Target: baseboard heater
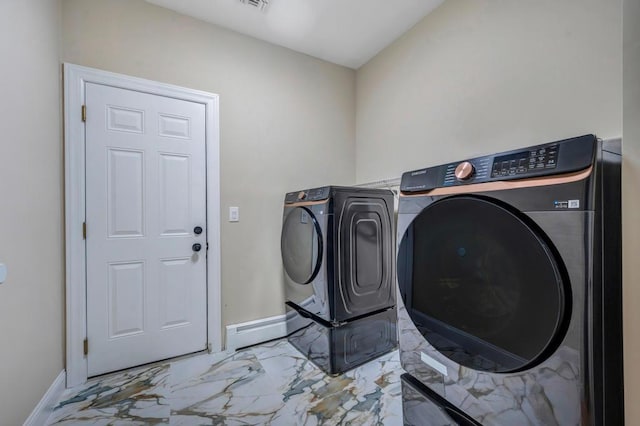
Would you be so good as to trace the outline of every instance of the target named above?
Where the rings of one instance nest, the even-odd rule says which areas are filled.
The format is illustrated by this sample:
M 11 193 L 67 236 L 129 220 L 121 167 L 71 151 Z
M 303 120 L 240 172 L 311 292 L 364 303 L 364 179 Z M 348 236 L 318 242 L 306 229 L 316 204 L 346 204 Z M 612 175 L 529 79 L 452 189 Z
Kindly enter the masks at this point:
M 225 347 L 227 351 L 232 351 L 276 339 L 286 337 L 286 319 L 284 314 L 272 317 L 236 324 L 226 326 L 226 343 Z

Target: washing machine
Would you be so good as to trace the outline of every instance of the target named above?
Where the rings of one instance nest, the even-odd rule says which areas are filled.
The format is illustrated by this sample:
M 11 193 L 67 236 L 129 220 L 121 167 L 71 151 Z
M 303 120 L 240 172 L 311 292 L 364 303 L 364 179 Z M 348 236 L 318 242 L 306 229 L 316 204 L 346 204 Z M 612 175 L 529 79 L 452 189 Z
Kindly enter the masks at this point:
M 329 374 L 339 374 L 391 350 L 397 346 L 396 319 L 396 294 L 394 264 L 395 233 L 392 220 L 395 195 L 389 190 L 331 186 L 291 192 L 285 196 L 281 241 L 281 249 L 284 272 L 288 340 L 310 359 Z
M 624 424 L 621 299 L 621 145 L 620 140 L 600 141 L 593 134 L 403 173 L 399 203 L 397 269 L 399 293 L 399 342 L 402 367 L 407 372 L 402 381 L 405 424 L 560 425 L 619 425 Z M 421 413 L 440 413 L 446 420 Z

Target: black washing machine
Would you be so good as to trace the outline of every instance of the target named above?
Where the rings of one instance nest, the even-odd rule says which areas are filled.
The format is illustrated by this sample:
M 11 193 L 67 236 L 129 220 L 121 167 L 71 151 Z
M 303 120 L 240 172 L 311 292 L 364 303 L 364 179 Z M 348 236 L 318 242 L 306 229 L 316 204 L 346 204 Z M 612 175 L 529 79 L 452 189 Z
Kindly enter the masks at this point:
M 300 351 L 329 374 L 339 374 L 389 351 L 396 347 L 396 293 L 394 268 L 393 193 L 387 190 L 330 186 L 288 193 L 285 197 L 281 243 L 281 248 L 284 271 L 288 340 Z
M 624 424 L 621 299 L 621 141 L 599 141 L 593 134 L 546 144 L 404 173 L 402 177 L 398 219 L 398 281 L 402 302 L 399 309 L 400 361 L 408 376 L 403 379 L 403 403 L 406 425 L 435 403 L 443 415 L 457 414 L 483 425 L 619 425 Z M 441 424 L 440 420 L 424 419 L 422 425 Z M 453 419 L 450 424 L 468 424 Z

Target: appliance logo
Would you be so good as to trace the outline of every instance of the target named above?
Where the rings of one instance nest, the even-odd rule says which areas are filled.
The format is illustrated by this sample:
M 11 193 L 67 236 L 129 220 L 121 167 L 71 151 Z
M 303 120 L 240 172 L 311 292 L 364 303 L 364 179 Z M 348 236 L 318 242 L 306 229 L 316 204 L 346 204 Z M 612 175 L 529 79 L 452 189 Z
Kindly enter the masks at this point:
M 554 207 L 557 209 L 576 209 L 580 208 L 580 200 L 573 199 L 575 200 L 558 200 L 554 201 Z
M 418 171 L 416 171 L 411 173 L 411 176 L 416 176 L 424 174 L 426 174 L 426 169 Z

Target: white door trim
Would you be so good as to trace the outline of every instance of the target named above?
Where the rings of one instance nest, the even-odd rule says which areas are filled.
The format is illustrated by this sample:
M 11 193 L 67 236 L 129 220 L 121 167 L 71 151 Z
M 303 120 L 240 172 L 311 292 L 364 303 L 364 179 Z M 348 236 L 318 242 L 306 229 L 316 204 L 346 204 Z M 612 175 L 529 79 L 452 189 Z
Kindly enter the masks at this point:
M 206 109 L 207 227 L 207 239 L 209 246 L 207 261 L 207 313 L 208 343 L 212 352 L 222 351 L 221 323 L 220 214 L 219 104 L 218 95 L 80 66 L 71 64 L 64 64 L 64 117 L 65 139 L 65 213 L 66 263 L 66 356 L 67 388 L 86 382 L 88 376 L 87 359 L 84 354 L 83 342 L 86 337 L 86 273 L 85 242 L 83 238 L 82 225 L 85 220 L 85 129 L 81 112 L 85 97 L 85 83 L 96 83 L 204 104 Z

